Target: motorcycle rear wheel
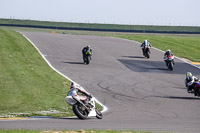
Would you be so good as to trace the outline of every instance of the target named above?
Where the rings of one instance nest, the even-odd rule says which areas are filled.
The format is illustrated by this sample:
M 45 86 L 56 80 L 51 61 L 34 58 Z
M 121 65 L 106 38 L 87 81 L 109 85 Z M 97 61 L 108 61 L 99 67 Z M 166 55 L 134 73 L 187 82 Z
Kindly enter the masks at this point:
M 90 62 L 89 57 L 88 55 L 86 62 L 86 64 L 89 64 Z
M 88 116 L 88 112 L 84 106 L 80 104 L 75 104 L 72 108 L 75 115 L 80 119 L 86 119 Z
M 149 53 L 147 51 L 146 56 L 148 60 L 150 57 Z
M 200 88 L 198 88 L 197 93 L 196 91 L 194 95 L 198 97 L 200 97 Z
M 89 56 L 85 56 L 84 58 L 83 56 L 83 60 L 84 64 L 88 64 L 87 65 L 90 63 Z
M 144 51 L 144 55 L 148 60 L 150 57 L 150 53 L 149 49 L 145 49 Z

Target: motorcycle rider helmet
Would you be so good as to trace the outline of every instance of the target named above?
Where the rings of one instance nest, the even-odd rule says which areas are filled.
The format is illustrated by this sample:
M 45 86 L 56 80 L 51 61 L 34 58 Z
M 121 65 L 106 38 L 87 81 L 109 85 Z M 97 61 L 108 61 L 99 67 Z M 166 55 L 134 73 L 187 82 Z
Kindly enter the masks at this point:
M 171 50 L 169 49 L 165 52 L 171 52 Z
M 146 40 L 144 40 L 144 44 L 148 44 L 148 41 Z
M 70 89 L 73 88 L 75 88 L 75 84 L 76 83 L 72 82 L 70 84 Z
M 90 45 L 87 45 L 87 49 L 90 49 Z
M 188 80 L 192 80 L 192 73 L 191 72 L 187 72 L 186 76 Z

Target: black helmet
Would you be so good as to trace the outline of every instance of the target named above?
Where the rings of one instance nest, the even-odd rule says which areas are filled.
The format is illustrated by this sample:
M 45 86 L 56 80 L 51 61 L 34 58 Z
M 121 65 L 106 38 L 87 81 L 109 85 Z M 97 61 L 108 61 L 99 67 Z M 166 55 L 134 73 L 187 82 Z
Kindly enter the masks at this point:
M 75 88 L 75 83 L 73 82 L 70 83 L 70 88 Z

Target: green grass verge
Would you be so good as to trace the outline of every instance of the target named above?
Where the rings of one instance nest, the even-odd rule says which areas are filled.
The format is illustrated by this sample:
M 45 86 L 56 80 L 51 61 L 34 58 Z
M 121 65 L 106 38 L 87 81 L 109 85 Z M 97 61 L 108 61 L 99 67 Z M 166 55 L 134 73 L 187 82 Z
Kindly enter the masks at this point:
M 72 115 L 71 108 L 65 103 L 64 99 L 67 93 L 66 84 L 69 84 L 64 77 L 61 76 L 51 69 L 47 64 L 42 58 L 33 46 L 20 34 L 14 31 L 2 29 L 0 29 L 0 90 L 0 116 L 7 114 L 13 114 L 17 116 L 20 115 L 41 115 L 36 111 L 44 111 L 55 110 L 63 112 L 64 116 Z M 25 112 L 31 114 L 20 114 L 16 115 L 15 113 L 23 113 Z M 52 115 L 57 115 L 56 113 Z
M 41 131 L 37 130 L 21 130 L 23 129 L 17 130 L 8 130 L 0 129 L 0 133 L 41 133 Z
M 146 39 L 150 42 L 152 46 L 162 50 L 165 51 L 168 49 L 169 49 L 177 56 L 182 58 L 186 58 L 192 61 L 199 62 L 200 62 L 200 37 L 198 36 L 177 36 L 169 35 L 171 36 L 155 35 L 116 35 L 116 37 L 124 38 L 126 39 L 133 40 L 137 41 L 141 43 Z

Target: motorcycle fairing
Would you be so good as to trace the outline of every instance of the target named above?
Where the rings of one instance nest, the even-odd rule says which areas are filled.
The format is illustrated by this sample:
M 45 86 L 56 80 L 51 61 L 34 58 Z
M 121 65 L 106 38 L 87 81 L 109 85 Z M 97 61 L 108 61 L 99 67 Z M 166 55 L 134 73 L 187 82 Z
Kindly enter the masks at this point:
M 67 96 L 65 99 L 65 100 L 68 104 L 72 106 L 78 102 L 71 96 Z

